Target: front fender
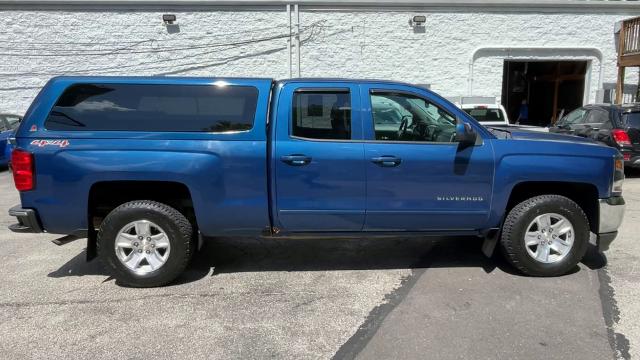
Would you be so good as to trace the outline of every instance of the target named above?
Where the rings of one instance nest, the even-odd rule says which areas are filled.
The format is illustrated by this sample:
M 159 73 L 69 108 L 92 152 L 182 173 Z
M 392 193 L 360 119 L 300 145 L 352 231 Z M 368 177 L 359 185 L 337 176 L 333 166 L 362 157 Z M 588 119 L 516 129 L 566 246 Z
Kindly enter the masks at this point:
M 525 182 L 543 182 L 566 183 L 566 187 L 576 183 L 593 185 L 597 190 L 599 198 L 605 198 L 609 196 L 613 165 L 614 149 L 598 146 L 569 143 L 559 144 L 535 141 L 502 141 L 495 142 L 496 160 L 493 204 L 490 219 L 491 226 L 497 226 L 505 214 L 506 208 L 513 189 L 519 184 Z

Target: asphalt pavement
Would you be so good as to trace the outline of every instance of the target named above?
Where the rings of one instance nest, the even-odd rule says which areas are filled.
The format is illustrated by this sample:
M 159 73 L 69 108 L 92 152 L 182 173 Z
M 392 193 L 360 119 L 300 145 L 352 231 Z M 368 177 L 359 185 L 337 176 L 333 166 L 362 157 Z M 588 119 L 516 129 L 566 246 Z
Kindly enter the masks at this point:
M 635 238 L 640 229 L 640 178 L 629 178 L 624 186 L 628 207 L 621 234 L 605 257 L 593 250 L 572 274 L 556 278 L 528 278 L 517 273 L 499 257 L 487 260 L 481 253 L 477 238 L 448 238 L 352 240 L 346 239 L 310 240 L 209 239 L 188 270 L 174 285 L 153 289 L 132 289 L 119 286 L 105 273 L 98 261 L 85 262 L 85 243 L 82 239 L 60 247 L 53 244 L 54 234 L 13 234 L 5 228 L 12 220 L 5 211 L 20 200 L 7 171 L 1 171 L 0 176 L 0 349 L 1 358 L 138 359 L 154 358 L 231 359 L 275 358 L 280 359 L 601 359 L 640 357 L 640 246 Z

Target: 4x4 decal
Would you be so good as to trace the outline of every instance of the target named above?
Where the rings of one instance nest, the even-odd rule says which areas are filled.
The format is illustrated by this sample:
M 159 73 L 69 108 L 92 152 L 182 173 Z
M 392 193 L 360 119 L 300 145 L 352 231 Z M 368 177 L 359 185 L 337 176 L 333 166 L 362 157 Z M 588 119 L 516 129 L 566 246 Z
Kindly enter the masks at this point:
M 70 145 L 70 143 L 68 140 L 64 139 L 65 140 L 34 140 L 29 144 L 34 145 L 39 147 L 52 146 L 57 146 L 61 148 L 64 148 Z

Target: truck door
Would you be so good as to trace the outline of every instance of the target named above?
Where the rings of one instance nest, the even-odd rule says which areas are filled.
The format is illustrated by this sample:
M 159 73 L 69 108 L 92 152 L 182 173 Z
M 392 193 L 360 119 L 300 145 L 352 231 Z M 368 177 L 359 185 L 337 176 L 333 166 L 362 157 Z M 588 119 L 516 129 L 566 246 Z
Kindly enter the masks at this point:
M 274 172 L 275 205 L 274 224 L 286 231 L 294 232 L 341 231 L 362 231 L 365 214 L 365 183 L 364 146 L 362 140 L 362 124 L 360 120 L 360 104 L 359 87 L 346 83 L 316 83 L 288 82 L 281 86 L 277 100 L 277 110 L 275 123 L 272 161 Z
M 367 213 L 365 223 L 365 231 L 403 231 L 474 230 L 484 227 L 489 216 L 494 168 L 493 152 L 489 141 L 462 149 L 455 139 L 456 117 L 453 107 L 425 91 L 408 86 L 383 85 L 379 86 L 367 85 L 361 88 L 362 100 L 368 110 L 364 116 L 365 158 L 367 177 Z

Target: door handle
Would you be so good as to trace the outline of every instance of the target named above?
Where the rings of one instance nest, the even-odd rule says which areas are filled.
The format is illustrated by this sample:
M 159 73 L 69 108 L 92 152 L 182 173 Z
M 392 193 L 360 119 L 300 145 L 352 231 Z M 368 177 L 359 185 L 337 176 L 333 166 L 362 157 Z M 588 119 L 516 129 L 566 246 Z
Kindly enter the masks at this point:
M 393 167 L 397 166 L 401 164 L 401 159 L 397 157 L 393 156 L 381 156 L 379 157 L 375 157 L 371 159 L 372 162 L 382 167 Z
M 296 166 L 302 166 L 307 165 L 311 162 L 312 158 L 308 156 L 299 154 L 296 154 L 292 155 L 286 155 L 281 157 L 281 161 L 289 165 Z

